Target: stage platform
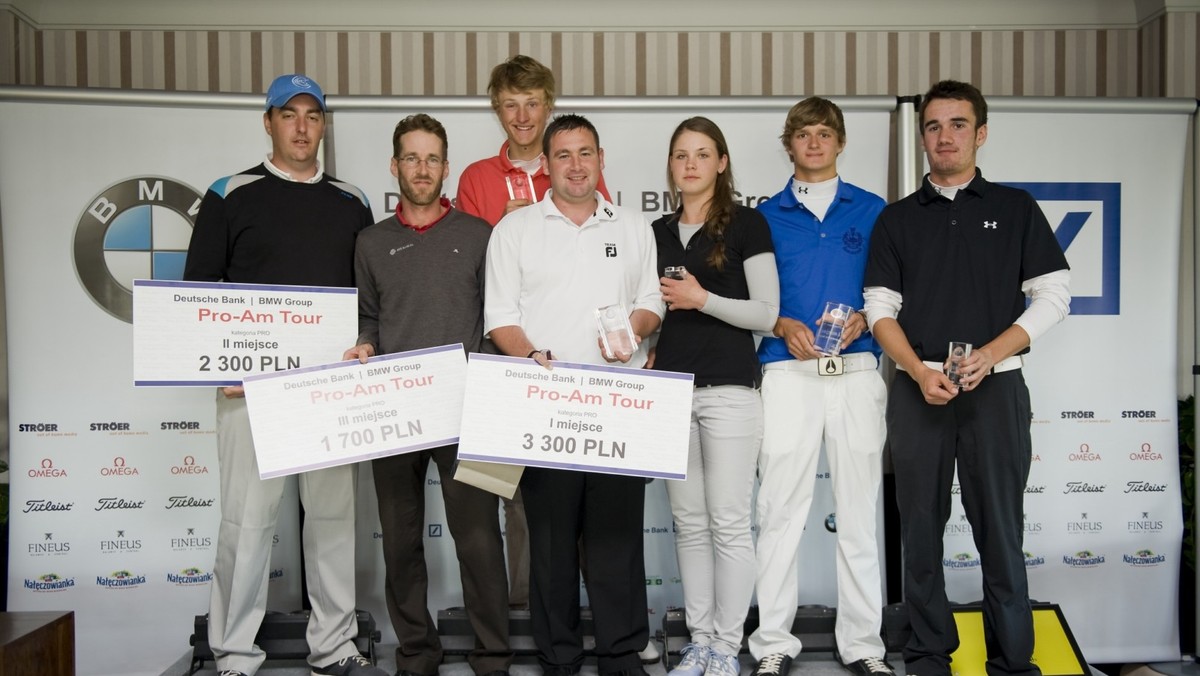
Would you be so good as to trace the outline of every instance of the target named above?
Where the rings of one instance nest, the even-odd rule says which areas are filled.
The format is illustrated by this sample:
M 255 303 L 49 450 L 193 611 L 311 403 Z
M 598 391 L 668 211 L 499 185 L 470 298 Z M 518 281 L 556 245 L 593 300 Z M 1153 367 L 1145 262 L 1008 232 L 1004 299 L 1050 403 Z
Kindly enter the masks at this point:
M 807 676 L 847 676 L 848 672 L 833 658 L 833 629 L 837 611 L 821 606 L 800 606 L 791 632 L 804 641 L 806 652 L 793 662 L 791 673 Z M 475 676 L 465 659 L 475 642 L 463 608 L 441 609 L 437 618 L 446 658 L 437 676 Z M 652 627 L 652 640 L 665 659 L 644 666 L 649 676 L 666 676 L 668 670 L 678 659 L 678 652 L 687 640 L 687 632 L 681 610 L 669 609 L 659 627 Z M 540 676 L 541 670 L 536 661 L 528 611 L 515 610 L 510 613 L 511 644 L 517 656 L 510 671 L 513 676 Z M 899 650 L 907 640 L 908 628 L 899 605 L 885 607 L 883 635 L 889 661 L 899 676 L 904 676 L 904 665 Z M 263 676 L 309 676 L 310 670 L 302 659 L 269 659 L 258 673 Z M 189 652 L 161 676 L 186 676 L 191 673 L 201 676 L 215 676 L 217 672 L 210 653 L 203 663 L 204 668 L 191 672 L 193 655 Z M 595 660 L 589 655 L 592 647 L 590 610 L 584 608 L 581 618 L 586 658 L 582 672 L 583 676 L 598 676 Z M 395 674 L 395 644 L 375 643 L 374 647 L 378 665 L 390 674 Z M 741 676 L 749 676 L 755 665 L 743 643 Z M 1196 676 L 1193 663 L 1188 663 L 1182 673 L 1155 665 L 1168 676 Z M 757 608 L 752 608 L 747 621 L 746 632 L 751 632 L 757 625 Z M 1128 676 L 1157 676 L 1153 670 L 1143 667 L 1143 672 Z M 297 632 L 298 639 L 303 642 L 303 625 L 286 631 Z M 1092 676 L 1105 676 L 1100 671 L 1088 666 Z M 205 618 L 197 617 L 198 634 Z M 364 655 L 370 647 L 363 647 Z
M 829 652 L 803 655 L 793 663 L 792 674 L 808 676 L 849 676 L 847 672 L 833 659 Z M 310 672 L 303 662 L 268 661 L 258 672 L 258 676 L 309 676 Z M 395 674 L 395 644 L 378 644 L 376 648 L 378 656 L 378 665 L 390 674 Z M 454 657 L 454 661 L 443 663 L 437 676 L 475 676 L 463 658 Z M 520 657 L 510 670 L 511 676 L 541 676 L 541 670 L 532 657 Z M 162 676 L 185 676 L 188 672 L 190 657 L 190 652 L 170 669 L 164 672 Z M 754 668 L 753 660 L 747 655 L 741 655 L 741 676 L 748 676 Z M 665 676 L 667 669 L 660 662 L 644 667 L 650 676 Z M 588 660 L 581 671 L 582 676 L 598 676 L 594 660 Z M 896 670 L 898 675 L 903 676 L 903 663 L 898 654 L 889 655 L 889 661 Z M 214 665 L 207 663 L 205 669 L 196 672 L 196 676 L 216 676 L 217 672 Z M 1097 672 L 1093 676 L 1104 676 Z
M 804 654 L 794 661 L 790 673 L 796 676 L 848 676 L 849 672 L 845 671 L 828 652 Z M 285 662 L 269 661 L 258 671 L 258 676 L 310 676 L 310 671 L 303 662 Z M 475 676 L 468 664 L 459 657 L 441 665 L 438 676 Z M 390 674 L 395 674 L 395 644 L 377 644 L 376 649 L 379 656 L 378 665 Z M 532 658 L 524 657 L 518 659 L 510 670 L 511 676 L 541 676 L 541 670 Z M 1180 663 L 1183 672 L 1176 671 L 1169 665 L 1155 664 L 1155 670 L 1171 676 L 1196 676 L 1194 663 Z M 186 676 L 191 658 L 189 652 L 169 669 L 163 672 L 162 676 Z M 904 665 L 900 655 L 894 653 L 888 655 L 889 662 L 896 671 L 898 676 L 905 676 Z M 741 657 L 741 676 L 749 676 L 754 666 L 752 659 L 744 653 Z M 650 676 L 666 676 L 667 670 L 660 662 L 644 667 Z M 581 671 L 582 676 L 599 676 L 593 659 L 588 660 Z M 196 676 L 216 676 L 216 669 L 210 662 L 206 668 L 196 672 Z M 1092 668 L 1092 676 L 1106 676 L 1101 672 Z M 1140 676 L 1150 676 L 1144 672 Z

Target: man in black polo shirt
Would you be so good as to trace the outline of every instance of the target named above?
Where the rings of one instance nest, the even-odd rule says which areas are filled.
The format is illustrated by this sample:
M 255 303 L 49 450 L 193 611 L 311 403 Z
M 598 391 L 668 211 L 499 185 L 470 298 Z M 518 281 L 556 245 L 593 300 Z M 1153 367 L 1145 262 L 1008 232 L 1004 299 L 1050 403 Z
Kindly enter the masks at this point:
M 977 151 L 987 139 L 987 106 L 982 95 L 974 85 L 945 80 L 934 85 L 922 99 L 920 115 L 922 135 L 930 170 L 918 191 L 884 209 L 873 231 L 864 285 L 868 321 L 878 342 L 901 370 L 892 384 L 887 414 L 888 435 L 895 471 L 904 549 L 905 596 L 913 634 L 904 650 L 907 674 L 949 676 L 950 655 L 958 646 L 958 635 L 945 590 L 942 537 L 950 508 L 949 494 L 957 463 L 962 502 L 981 557 L 984 592 L 984 621 L 989 674 L 1039 675 L 1031 660 L 1034 636 L 1023 552 L 1023 493 L 1031 462 L 1030 397 L 1020 369 L 1031 342 L 1066 316 L 1070 304 L 1068 264 L 1043 213 L 1029 193 L 986 181 L 975 165 Z M 961 379 L 956 386 L 943 371 L 950 341 L 970 342 L 975 348 L 960 366 Z

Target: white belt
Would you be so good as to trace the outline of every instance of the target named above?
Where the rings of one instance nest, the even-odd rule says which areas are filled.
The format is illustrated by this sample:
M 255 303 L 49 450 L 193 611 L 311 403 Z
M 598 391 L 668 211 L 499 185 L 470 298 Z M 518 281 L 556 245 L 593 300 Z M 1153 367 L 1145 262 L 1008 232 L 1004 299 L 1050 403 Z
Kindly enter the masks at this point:
M 1001 373 L 1022 368 L 1023 364 L 1023 357 L 1020 355 L 1015 355 L 1001 361 L 993 366 L 989 374 Z M 940 372 L 944 372 L 944 366 L 943 362 L 927 361 L 921 363 L 932 369 Z M 905 370 L 897 363 L 897 368 L 902 371 Z
M 819 370 L 821 359 L 815 359 L 801 360 L 790 359 L 763 364 L 763 371 L 782 370 L 817 376 L 823 375 Z M 867 352 L 840 355 L 843 365 L 842 372 L 846 373 L 877 369 L 878 361 L 874 354 Z

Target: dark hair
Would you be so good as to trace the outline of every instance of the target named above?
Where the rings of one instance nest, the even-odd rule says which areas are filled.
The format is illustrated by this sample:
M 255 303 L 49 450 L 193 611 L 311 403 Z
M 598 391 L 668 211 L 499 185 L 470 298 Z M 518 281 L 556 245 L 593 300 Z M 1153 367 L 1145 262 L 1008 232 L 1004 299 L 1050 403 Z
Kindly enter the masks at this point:
M 591 122 L 579 114 L 563 114 L 555 117 L 548 125 L 543 136 L 543 153 L 546 158 L 550 159 L 550 143 L 553 136 L 558 133 L 580 129 L 587 129 L 593 136 L 598 150 L 599 146 L 599 139 L 597 130 Z
M 408 132 L 418 130 L 424 131 L 434 134 L 442 141 L 443 149 L 443 160 L 447 159 L 448 147 L 447 133 L 444 127 L 438 120 L 424 113 L 418 113 L 402 119 L 396 126 L 392 137 L 393 149 L 393 157 L 399 159 L 400 153 L 401 137 Z
M 539 89 L 543 91 L 547 107 L 553 107 L 555 96 L 555 76 L 550 69 L 531 57 L 518 54 L 492 68 L 488 87 L 488 91 L 493 109 L 498 108 L 500 91 L 506 89 L 518 92 L 531 92 Z
M 714 246 L 707 259 L 707 263 L 719 271 L 724 269 L 725 260 L 725 231 L 732 221 L 735 211 L 733 170 L 731 161 L 729 161 L 724 172 L 718 174 L 714 187 L 714 193 L 707 207 L 703 232 L 714 242 Z M 678 198 L 679 190 L 670 171 L 670 159 L 676 140 L 687 130 L 705 135 L 713 141 L 718 157 L 729 157 L 728 145 L 720 128 L 708 118 L 697 116 L 683 120 L 676 128 L 671 137 L 668 152 L 667 179 L 672 195 Z
M 987 124 L 987 103 L 979 89 L 972 84 L 953 80 L 943 80 L 931 86 L 921 100 L 918 120 L 920 127 L 924 127 L 924 114 L 927 107 L 930 102 L 937 99 L 948 99 L 968 101 L 972 106 L 976 120 L 976 129 L 983 125 Z
M 844 145 L 846 141 L 846 132 L 843 113 L 839 107 L 830 100 L 816 96 L 812 96 L 797 103 L 788 112 L 780 139 L 786 149 L 790 152 L 790 142 L 795 133 L 806 126 L 815 125 L 825 125 L 836 131 L 839 143 Z

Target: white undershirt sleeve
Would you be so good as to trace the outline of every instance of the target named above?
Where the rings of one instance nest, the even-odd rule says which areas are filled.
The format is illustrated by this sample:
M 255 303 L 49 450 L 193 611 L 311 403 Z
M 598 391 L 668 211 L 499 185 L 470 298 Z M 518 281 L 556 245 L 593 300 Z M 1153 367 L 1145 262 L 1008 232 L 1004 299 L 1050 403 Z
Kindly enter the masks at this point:
M 872 330 L 877 321 L 884 318 L 896 319 L 902 306 L 902 294 L 886 287 L 876 286 L 864 288 L 864 309 L 866 313 L 868 328 Z
M 1031 299 L 1030 305 L 1014 323 L 1026 331 L 1031 344 L 1053 326 L 1062 321 L 1069 313 L 1071 295 L 1069 290 L 1070 276 L 1069 270 L 1064 269 L 1045 274 L 1023 282 L 1021 289 L 1024 294 Z
M 726 298 L 709 292 L 707 300 L 700 311 L 736 327 L 749 330 L 771 332 L 778 316 L 780 295 L 776 261 L 773 253 L 761 253 L 746 259 L 744 263 L 744 271 L 747 281 L 750 299 L 746 300 Z

